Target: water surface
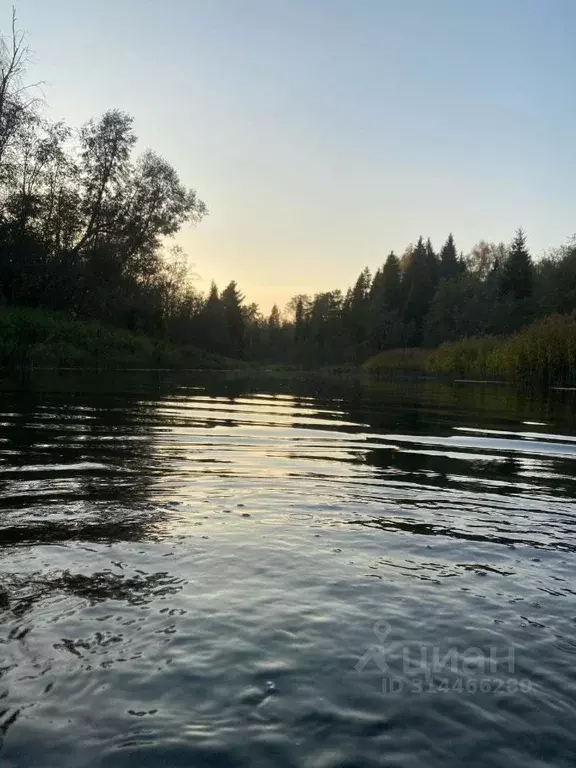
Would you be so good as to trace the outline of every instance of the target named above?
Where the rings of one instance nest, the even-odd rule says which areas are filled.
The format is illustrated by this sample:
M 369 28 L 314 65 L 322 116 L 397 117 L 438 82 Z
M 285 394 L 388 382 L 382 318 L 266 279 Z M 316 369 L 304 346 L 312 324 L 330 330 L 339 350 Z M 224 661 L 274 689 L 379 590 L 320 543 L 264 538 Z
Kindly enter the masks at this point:
M 0 767 L 297 766 L 321 768 L 383 765 L 416 768 L 573 766 L 576 749 L 576 532 L 576 421 L 573 391 L 534 397 L 497 385 L 398 382 L 371 386 L 356 382 L 204 375 L 134 374 L 119 377 L 71 373 L 2 384 L 0 411 Z

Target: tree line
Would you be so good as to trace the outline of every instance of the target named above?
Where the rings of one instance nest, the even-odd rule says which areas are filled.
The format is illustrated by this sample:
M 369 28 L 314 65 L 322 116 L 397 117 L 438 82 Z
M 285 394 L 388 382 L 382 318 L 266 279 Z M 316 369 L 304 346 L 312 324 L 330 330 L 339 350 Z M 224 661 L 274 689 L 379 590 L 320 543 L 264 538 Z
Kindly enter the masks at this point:
M 572 242 L 535 262 L 528 250 L 525 233 L 520 228 L 509 245 L 492 243 L 482 240 L 466 255 L 458 252 L 453 235 L 449 235 L 438 253 L 430 241 L 421 237 L 399 256 L 392 252 L 373 274 L 366 267 L 345 294 L 338 290 L 296 297 L 289 304 L 290 320 L 284 324 L 285 333 L 292 341 L 292 353 L 296 361 L 308 364 L 358 363 L 383 350 L 400 348 L 435 347 L 444 342 L 480 336 L 511 334 L 541 316 L 559 313 L 568 314 L 576 310 L 576 243 Z
M 184 224 L 198 224 L 208 211 L 194 190 L 186 189 L 171 164 L 150 149 L 136 156 L 133 118 L 115 109 L 77 129 L 47 119 L 33 87 L 25 84 L 26 41 L 13 22 L 11 33 L 3 38 L 0 53 L 0 304 L 63 311 L 77 319 L 89 319 L 238 359 L 306 365 L 355 364 L 382 350 L 404 347 L 429 347 L 464 338 L 512 333 L 542 315 L 576 311 L 576 243 L 570 243 L 534 263 L 523 231 L 519 229 L 509 245 L 481 241 L 466 255 L 459 251 L 451 233 L 438 252 L 428 238 L 420 237 L 399 255 L 391 252 L 373 272 L 366 267 L 346 292 L 338 289 L 294 297 L 282 312 L 276 305 L 266 317 L 255 304 L 248 304 L 234 280 L 221 291 L 214 283 L 206 295 L 195 289 L 182 250 L 165 246 Z

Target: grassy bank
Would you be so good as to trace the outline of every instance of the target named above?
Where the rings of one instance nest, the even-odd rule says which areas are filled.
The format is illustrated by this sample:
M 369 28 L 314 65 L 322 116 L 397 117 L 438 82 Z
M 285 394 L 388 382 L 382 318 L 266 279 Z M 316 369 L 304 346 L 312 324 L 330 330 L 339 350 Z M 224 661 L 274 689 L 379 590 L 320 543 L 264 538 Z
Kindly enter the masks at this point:
M 455 376 L 469 376 L 481 378 L 497 378 L 537 385 L 572 384 L 576 383 L 576 317 L 566 315 L 555 315 L 538 320 L 515 334 L 505 337 L 488 337 L 443 344 L 427 356 L 427 369 L 436 373 Z
M 164 341 L 126 331 L 104 326 L 97 322 L 74 320 L 63 314 L 33 309 L 0 309 L 0 366 L 10 369 L 40 367 L 94 367 L 106 369 L 151 368 L 188 368 L 219 369 L 241 367 L 241 363 L 217 355 L 209 354 L 193 346 L 177 346 Z
M 364 367 L 369 372 L 378 375 L 406 372 L 411 364 L 413 372 L 457 378 L 497 379 L 517 382 L 535 386 L 576 384 L 576 317 L 567 315 L 554 315 L 539 320 L 510 336 L 472 338 L 456 342 L 445 343 L 433 350 L 406 350 L 404 356 L 395 351 L 381 353 L 367 362 Z
M 374 356 L 364 363 L 363 368 L 369 373 L 381 377 L 385 377 L 391 375 L 424 375 L 426 372 L 426 364 L 428 356 L 428 351 L 420 348 L 401 348 L 383 351 Z

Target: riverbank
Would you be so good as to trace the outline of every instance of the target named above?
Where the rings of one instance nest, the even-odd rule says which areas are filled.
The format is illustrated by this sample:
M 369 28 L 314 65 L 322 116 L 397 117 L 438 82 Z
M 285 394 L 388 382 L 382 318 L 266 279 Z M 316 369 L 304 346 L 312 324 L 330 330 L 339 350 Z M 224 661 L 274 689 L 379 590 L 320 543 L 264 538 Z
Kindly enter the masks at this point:
M 508 381 L 533 386 L 576 385 L 576 317 L 569 315 L 550 316 L 539 320 L 510 336 L 487 336 L 445 343 L 435 349 L 405 348 L 384 351 L 366 361 L 360 368 L 353 366 L 333 366 L 321 369 L 305 369 L 295 366 L 240 361 L 204 351 L 192 345 L 175 345 L 165 340 L 106 326 L 96 321 L 75 320 L 64 314 L 37 309 L 3 308 L 0 312 L 0 367 L 11 370 L 27 370 L 37 368 L 63 368 L 132 369 L 136 368 L 228 370 L 237 369 L 251 369 L 284 375 L 288 374 L 317 373 L 341 376 L 362 373 L 377 377 L 422 376 Z
M 36 309 L 14 308 L 0 309 L 0 366 L 9 369 L 28 369 L 37 367 L 122 369 L 137 368 L 195 368 L 216 370 L 243 367 L 242 362 L 211 354 L 191 345 L 174 345 L 169 342 L 124 330 L 108 327 L 95 321 L 74 320 L 63 314 Z
M 569 315 L 555 315 L 543 318 L 508 336 L 487 336 L 445 343 L 433 350 L 413 349 L 384 351 L 369 359 L 363 366 L 364 370 L 373 375 L 380 376 L 402 373 L 411 373 L 421 375 L 434 375 L 452 378 L 465 377 L 486 380 L 498 379 L 535 386 L 568 385 L 576 383 L 576 317 Z

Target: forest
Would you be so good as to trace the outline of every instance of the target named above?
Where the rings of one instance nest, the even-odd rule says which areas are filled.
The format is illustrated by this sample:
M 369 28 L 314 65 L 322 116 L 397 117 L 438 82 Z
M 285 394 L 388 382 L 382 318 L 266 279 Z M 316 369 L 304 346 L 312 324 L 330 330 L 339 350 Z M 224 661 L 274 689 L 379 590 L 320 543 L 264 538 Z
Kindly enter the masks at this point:
M 186 255 L 170 241 L 183 226 L 198 225 L 209 210 L 194 190 L 187 189 L 170 163 L 150 149 L 137 156 L 133 118 L 114 109 L 78 128 L 49 120 L 36 88 L 26 82 L 27 45 L 13 21 L 12 32 L 3 37 L 0 58 L 0 305 L 8 314 L 13 308 L 62 313 L 75 322 L 86 321 L 176 346 L 181 345 L 240 361 L 308 367 L 358 365 L 387 350 L 426 349 L 477 338 L 509 336 L 547 316 L 570 316 L 555 324 L 568 339 L 575 337 L 573 313 L 576 309 L 576 239 L 533 260 L 524 231 L 519 228 L 507 244 L 482 239 L 467 253 L 462 253 L 450 232 L 439 246 L 415 231 L 415 241 L 399 253 L 389 252 L 379 265 L 364 268 L 350 287 L 294 297 L 284 309 L 274 306 L 268 316 L 246 300 L 234 279 L 221 289 L 213 283 L 206 295 L 196 289 L 188 269 Z

